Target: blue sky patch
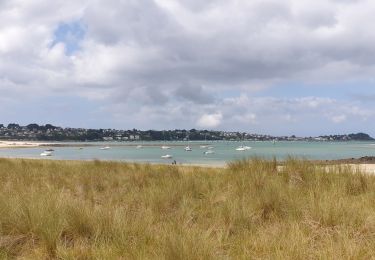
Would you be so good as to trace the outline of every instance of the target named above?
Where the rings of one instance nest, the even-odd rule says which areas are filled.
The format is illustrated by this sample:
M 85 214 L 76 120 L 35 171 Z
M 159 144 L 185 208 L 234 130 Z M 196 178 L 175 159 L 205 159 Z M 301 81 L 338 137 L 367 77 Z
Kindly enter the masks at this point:
M 85 31 L 86 31 L 84 26 L 81 22 L 77 21 L 70 23 L 61 23 L 57 28 L 54 33 L 54 40 L 51 47 L 52 47 L 58 43 L 64 43 L 66 47 L 66 53 L 67 55 L 71 55 L 80 50 L 80 43 L 84 37 L 85 35 Z

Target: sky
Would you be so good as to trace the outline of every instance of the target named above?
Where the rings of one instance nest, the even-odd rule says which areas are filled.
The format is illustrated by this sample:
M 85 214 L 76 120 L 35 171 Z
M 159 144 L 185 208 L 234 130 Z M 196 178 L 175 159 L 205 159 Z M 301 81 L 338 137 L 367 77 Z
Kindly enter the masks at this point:
M 51 124 L 68 127 L 132 129 L 209 129 L 280 135 L 316 136 L 326 134 L 365 132 L 375 136 L 375 29 L 373 31 L 375 2 L 370 0 L 185 0 L 54 0 L 0 0 L 0 123 L 6 124 L 14 122 L 23 125 L 31 123 Z

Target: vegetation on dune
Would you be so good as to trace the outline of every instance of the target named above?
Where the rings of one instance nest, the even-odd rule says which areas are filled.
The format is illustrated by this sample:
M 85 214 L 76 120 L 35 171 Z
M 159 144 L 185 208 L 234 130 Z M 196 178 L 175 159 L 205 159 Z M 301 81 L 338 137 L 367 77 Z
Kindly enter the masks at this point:
M 49 258 L 70 259 L 269 259 L 368 259 L 375 255 L 375 177 L 363 174 L 357 170 L 346 166 L 321 166 L 304 161 L 290 159 L 278 170 L 275 162 L 255 159 L 230 163 L 226 169 L 168 166 L 157 166 L 108 162 L 77 162 L 0 159 L 0 258 L 44 259 Z

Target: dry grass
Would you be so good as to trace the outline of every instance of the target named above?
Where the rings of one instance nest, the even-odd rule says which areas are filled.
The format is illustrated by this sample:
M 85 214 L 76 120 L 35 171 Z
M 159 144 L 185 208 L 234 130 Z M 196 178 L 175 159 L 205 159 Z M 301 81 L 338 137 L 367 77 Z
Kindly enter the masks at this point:
M 346 166 L 337 166 L 327 169 L 304 161 L 289 159 L 281 171 L 277 171 L 275 162 L 256 159 L 231 163 L 227 169 L 215 169 L 192 167 L 137 165 L 108 162 L 73 162 L 18 160 L 0 159 L 0 258 L 39 259 L 257 259 L 369 259 L 375 256 L 375 177 L 363 174 Z

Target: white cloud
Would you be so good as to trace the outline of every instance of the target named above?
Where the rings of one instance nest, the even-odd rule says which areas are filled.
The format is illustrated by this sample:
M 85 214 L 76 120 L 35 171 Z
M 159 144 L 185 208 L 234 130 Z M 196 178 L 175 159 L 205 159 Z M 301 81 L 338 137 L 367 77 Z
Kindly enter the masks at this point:
M 187 127 L 196 124 L 201 127 L 241 128 L 262 131 L 275 127 L 282 130 L 285 122 L 303 130 L 309 121 L 326 120 L 330 122 L 347 122 L 355 118 L 366 120 L 374 116 L 370 106 L 336 98 L 331 94 L 324 98 L 300 93 L 298 98 L 284 97 L 282 93 L 262 97 L 256 94 L 268 88 L 276 88 L 278 84 L 286 85 L 290 82 L 312 83 L 357 81 L 362 82 L 373 80 L 375 73 L 375 31 L 369 29 L 375 20 L 373 13 L 375 3 L 369 0 L 357 1 L 320 0 L 312 2 L 308 0 L 272 0 L 234 1 L 212 0 L 205 1 L 137 0 L 111 0 L 107 1 L 87 0 L 64 0 L 48 1 L 2 0 L 0 4 L 0 90 L 4 101 L 22 94 L 33 100 L 43 96 L 62 97 L 67 94 L 95 101 L 115 122 L 130 122 L 125 126 L 172 128 L 176 126 Z M 59 42 L 53 46 L 56 31 L 60 24 L 80 23 L 86 34 L 79 41 L 80 48 L 72 54 L 67 54 L 67 42 Z
M 197 123 L 198 126 L 204 128 L 213 128 L 217 127 L 221 124 L 223 117 L 221 113 L 217 113 L 215 114 L 205 114 L 200 117 Z
M 341 115 L 333 116 L 332 119 L 333 122 L 337 124 L 346 121 L 347 117 L 347 116 L 343 114 Z
M 247 125 L 256 124 L 257 122 L 257 118 L 256 114 L 252 113 L 246 113 L 248 114 L 240 115 L 234 115 L 234 120 L 236 120 L 241 123 Z

